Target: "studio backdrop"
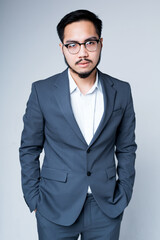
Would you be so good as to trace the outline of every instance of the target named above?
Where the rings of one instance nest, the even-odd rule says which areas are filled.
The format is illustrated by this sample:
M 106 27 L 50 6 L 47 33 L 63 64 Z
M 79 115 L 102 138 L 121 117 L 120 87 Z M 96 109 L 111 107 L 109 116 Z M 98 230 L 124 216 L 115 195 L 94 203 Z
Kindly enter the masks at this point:
M 102 36 L 104 40 L 101 61 L 99 67 L 101 71 L 122 80 L 129 82 L 131 85 L 136 115 L 136 141 L 138 145 L 136 164 L 136 176 L 132 200 L 125 211 L 121 228 L 120 240 L 158 240 L 160 236 L 159 220 L 160 210 L 159 200 L 160 198 L 160 166 L 159 147 L 160 141 L 159 137 L 160 133 L 160 72 L 159 68 L 160 62 L 160 0 L 110 0 L 88 1 L 84 0 L 78 1 L 70 0 L 66 1 L 42 0 L 0 0 L 0 27 L 1 31 L 0 44 L 0 69 L 0 107 L 1 111 L 0 124 L 1 132 L 0 143 L 1 148 L 0 169 L 0 190 L 1 194 L 0 201 L 1 210 L 0 219 L 0 239 L 7 240 L 34 240 L 38 239 L 35 214 L 30 212 L 24 201 L 21 186 L 21 174 L 18 149 L 20 145 L 20 139 L 23 126 L 22 118 L 25 111 L 26 105 L 31 89 L 32 82 L 49 77 L 64 70 L 66 67 L 59 45 L 59 41 L 56 30 L 56 25 L 64 15 L 73 10 L 82 9 L 90 10 L 97 14 L 103 21 L 103 27 Z

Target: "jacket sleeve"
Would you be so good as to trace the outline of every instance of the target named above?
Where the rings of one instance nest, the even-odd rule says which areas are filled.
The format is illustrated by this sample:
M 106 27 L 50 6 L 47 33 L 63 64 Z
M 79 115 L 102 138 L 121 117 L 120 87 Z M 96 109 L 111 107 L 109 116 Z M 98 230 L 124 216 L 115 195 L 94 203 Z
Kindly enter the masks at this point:
M 117 131 L 116 145 L 116 149 L 115 153 L 118 161 L 117 168 L 118 177 L 117 184 L 120 186 L 117 188 L 122 188 L 126 194 L 128 203 L 130 201 L 132 194 L 135 176 L 135 160 L 136 156 L 135 151 L 136 153 L 137 146 L 135 142 L 135 115 L 132 96 L 131 91 L 130 85 L 128 83 L 128 95 L 127 104 L 124 113 L 123 117 Z
M 23 117 L 24 126 L 21 137 L 21 144 L 19 149 L 19 153 L 21 168 L 21 178 L 22 188 L 25 200 L 31 212 L 36 208 L 36 204 L 38 200 L 39 196 L 39 192 L 40 170 L 40 166 L 39 157 L 41 152 L 42 152 L 44 140 L 44 119 L 40 107 L 36 90 L 35 83 L 33 83 L 31 93 L 27 105 L 25 113 Z

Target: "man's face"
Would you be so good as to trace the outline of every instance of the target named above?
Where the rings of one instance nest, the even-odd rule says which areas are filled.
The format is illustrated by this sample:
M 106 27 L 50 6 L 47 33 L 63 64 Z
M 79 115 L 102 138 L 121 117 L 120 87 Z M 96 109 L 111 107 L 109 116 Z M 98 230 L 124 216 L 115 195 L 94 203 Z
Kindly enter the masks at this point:
M 84 78 L 89 76 L 91 74 L 98 64 L 100 60 L 100 57 L 102 45 L 102 39 L 103 41 L 102 37 L 99 43 L 98 42 L 97 50 L 93 52 L 88 51 L 83 44 L 82 46 L 81 44 L 80 50 L 79 52 L 75 54 L 71 54 L 65 46 L 61 43 L 60 42 L 60 46 L 64 55 L 65 60 L 68 66 L 70 67 L 71 71 L 79 75 L 79 76 Z M 82 21 L 72 23 L 67 25 L 64 30 L 64 38 L 63 43 L 65 44 L 75 42 L 75 41 L 81 43 L 88 41 L 88 40 L 99 39 L 99 37 L 96 31 L 94 24 L 92 22 L 84 20 L 80 20 Z

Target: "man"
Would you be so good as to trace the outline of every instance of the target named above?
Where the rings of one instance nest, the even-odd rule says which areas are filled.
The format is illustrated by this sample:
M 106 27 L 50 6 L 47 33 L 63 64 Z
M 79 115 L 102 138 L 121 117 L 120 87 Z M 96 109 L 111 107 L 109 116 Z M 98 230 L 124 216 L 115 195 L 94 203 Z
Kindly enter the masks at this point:
M 24 128 L 22 134 L 20 150 L 20 160 L 22 171 L 22 186 L 25 200 L 31 212 L 35 209 L 39 238 L 40 240 L 77 239 L 80 234 L 83 240 L 95 239 L 114 240 L 119 239 L 120 226 L 124 210 L 128 204 L 131 198 L 135 175 L 135 153 L 137 146 L 135 142 L 135 116 L 132 99 L 130 85 L 101 72 L 97 68 L 100 59 L 103 42 L 101 37 L 102 21 L 93 13 L 86 10 L 78 10 L 68 14 L 58 23 L 57 30 L 61 41 L 60 46 L 68 68 L 63 72 L 44 80 L 37 81 L 33 83 L 24 118 Z M 43 148 L 45 153 L 42 169 L 40 171 L 39 156 Z M 115 163 L 115 155 L 118 161 Z

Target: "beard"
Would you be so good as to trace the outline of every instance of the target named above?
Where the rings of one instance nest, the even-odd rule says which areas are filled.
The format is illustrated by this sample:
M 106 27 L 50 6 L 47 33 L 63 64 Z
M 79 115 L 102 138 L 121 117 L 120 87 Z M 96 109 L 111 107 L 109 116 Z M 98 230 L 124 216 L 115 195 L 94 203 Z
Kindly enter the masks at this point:
M 99 58 L 94 68 L 87 72 L 81 73 L 80 73 L 76 71 L 69 65 L 65 56 L 64 54 L 64 60 L 67 66 L 75 73 L 81 78 L 86 78 L 90 76 L 92 72 L 96 69 L 100 62 L 101 58 L 101 51 L 99 57 Z M 81 61 L 76 62 L 76 64 L 80 63 L 82 60 L 89 61 L 87 62 L 91 62 L 93 61 L 84 58 L 84 59 L 79 60 Z

